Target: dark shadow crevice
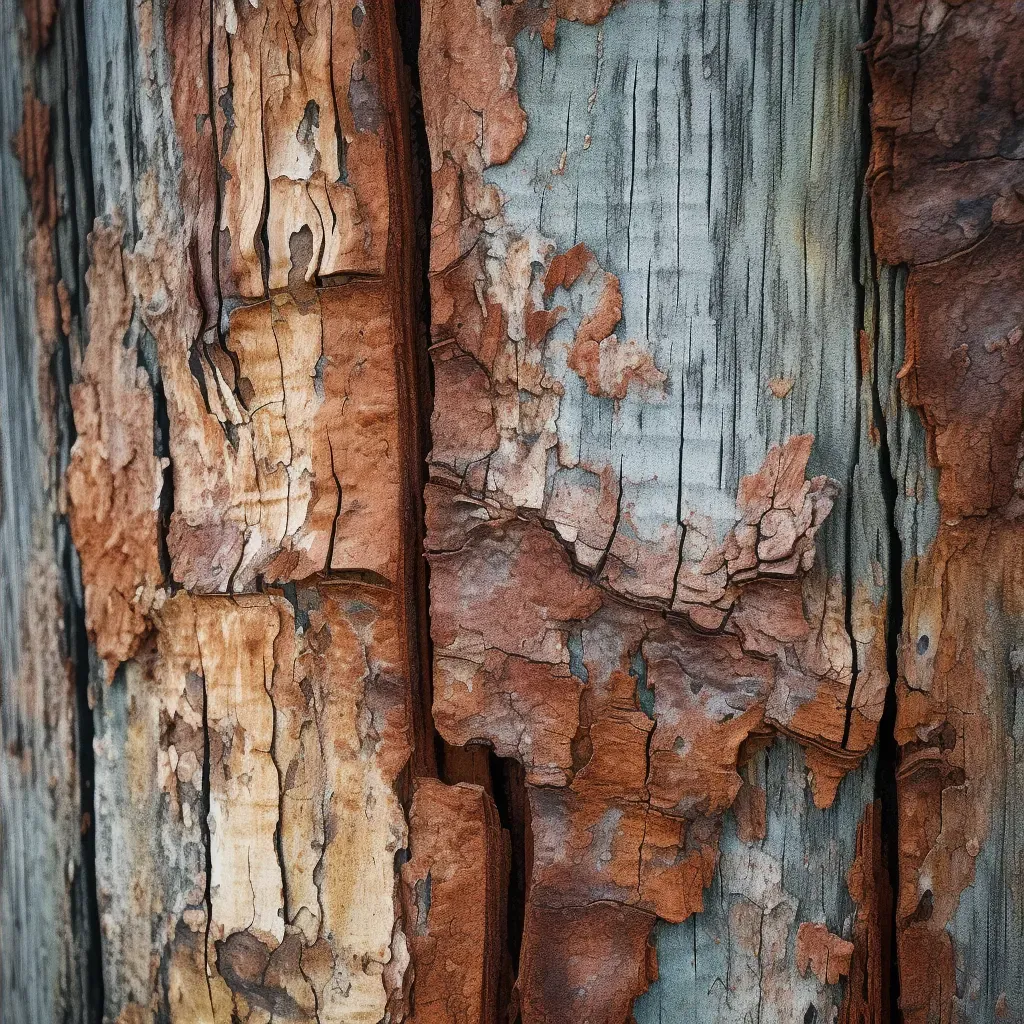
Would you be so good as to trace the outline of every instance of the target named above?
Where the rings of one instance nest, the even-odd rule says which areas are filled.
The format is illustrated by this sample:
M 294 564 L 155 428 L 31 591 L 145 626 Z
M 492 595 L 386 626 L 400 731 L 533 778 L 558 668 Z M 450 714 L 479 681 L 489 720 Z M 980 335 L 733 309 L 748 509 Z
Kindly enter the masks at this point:
M 55 132 L 59 133 L 53 154 L 54 172 L 63 185 L 63 204 L 55 229 L 55 276 L 65 284 L 71 336 L 62 335 L 51 359 L 58 433 L 57 462 L 58 478 L 63 479 L 77 435 L 71 405 L 72 372 L 87 342 L 87 291 L 85 278 L 89 260 L 87 241 L 94 221 L 93 176 L 90 145 L 91 122 L 84 0 L 78 0 L 59 8 L 53 41 L 36 66 L 43 87 L 47 79 L 56 84 L 57 96 L 47 98 L 53 112 Z M 74 693 L 80 829 L 80 862 L 71 884 L 73 937 L 80 991 L 74 994 L 73 1018 L 95 1024 L 102 1022 L 105 1002 L 100 919 L 97 888 L 93 681 L 102 678 L 102 667 L 90 658 L 81 570 L 66 515 L 62 514 L 55 527 L 56 558 L 63 576 L 64 612 L 64 646 Z
M 897 780 L 900 752 L 895 733 L 899 671 L 899 646 L 903 625 L 903 545 L 897 519 L 898 485 L 889 443 L 889 431 L 878 373 L 880 341 L 883 336 L 880 321 L 882 311 L 879 299 L 879 266 L 875 260 L 866 179 L 861 184 L 864 211 L 863 230 L 858 219 L 857 231 L 866 272 L 874 279 L 871 288 L 861 287 L 863 322 L 873 324 L 873 338 L 871 396 L 871 418 L 877 440 L 879 486 L 883 502 L 888 545 L 885 644 L 888 684 L 877 732 L 877 755 L 874 785 L 875 795 L 881 806 L 882 864 L 888 878 L 890 893 L 887 918 L 880 921 L 885 989 L 889 1005 L 877 1008 L 881 1020 L 896 1024 L 903 1020 L 900 1005 L 900 974 L 897 947 L 897 911 L 899 888 L 898 799 Z M 870 164 L 872 137 L 871 117 L 872 83 L 866 60 L 863 56 L 863 93 L 861 109 L 862 165 L 866 176 Z M 869 40 L 873 37 L 877 15 L 877 0 L 867 0 L 863 11 L 862 38 Z M 890 331 L 888 337 L 895 339 L 895 331 Z

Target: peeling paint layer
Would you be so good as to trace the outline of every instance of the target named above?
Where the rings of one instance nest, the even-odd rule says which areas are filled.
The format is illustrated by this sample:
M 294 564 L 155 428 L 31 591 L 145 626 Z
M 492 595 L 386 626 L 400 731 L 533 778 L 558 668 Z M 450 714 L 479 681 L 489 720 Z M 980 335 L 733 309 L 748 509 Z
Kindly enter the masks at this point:
M 136 970 L 134 997 L 146 1021 L 166 1006 L 171 1021 L 228 1021 L 269 1010 L 289 1020 L 376 1021 L 403 1004 L 402 976 L 409 956 L 399 921 L 393 859 L 406 842 L 406 825 L 393 783 L 409 757 L 407 695 L 399 667 L 390 598 L 376 588 L 347 584 L 299 591 L 296 607 L 279 596 L 173 597 L 159 613 L 156 649 L 125 668 L 125 678 L 103 702 L 122 703 L 127 741 L 112 733 L 97 745 L 101 758 L 125 758 L 127 792 L 106 785 L 99 810 L 104 819 L 115 810 L 104 801 L 127 798 L 141 823 L 126 862 L 139 865 L 138 885 L 125 893 L 114 887 L 103 894 L 107 933 L 125 957 L 119 991 Z M 157 958 L 172 965 L 167 987 L 149 977 L 150 946 L 132 933 L 155 928 Z M 187 977 L 209 979 L 197 993 Z
M 134 654 L 148 627 L 148 616 L 162 602 L 164 579 L 159 560 L 159 513 L 165 463 L 154 454 L 154 402 L 150 379 L 139 363 L 135 346 L 126 343 L 133 311 L 121 246 L 121 226 L 96 224 L 91 236 L 88 286 L 94 299 L 88 307 L 89 341 L 71 397 L 77 435 L 66 479 L 72 535 L 81 560 L 86 599 L 87 624 L 98 655 L 106 662 L 108 674 Z
M 932 537 L 924 509 L 906 496 L 905 544 L 920 530 L 931 543 L 914 543 L 903 565 L 904 616 L 899 648 L 896 735 L 901 751 L 899 770 L 899 884 L 896 913 L 901 1005 L 907 1023 L 1012 1017 L 1024 1003 L 1017 963 L 1022 953 L 1020 912 L 1006 865 L 1018 862 L 1024 847 L 1012 803 L 1020 775 L 1017 655 L 1021 632 L 1020 434 L 1024 377 L 1021 372 L 1022 286 L 1020 70 L 1024 27 L 1018 7 L 987 2 L 939 6 L 922 18 L 918 5 L 892 0 L 881 5 L 870 51 L 873 86 L 871 188 L 875 247 L 882 261 L 906 264 L 904 360 L 893 383 L 893 399 L 921 416 L 927 460 L 938 470 L 938 526 Z
M 854 642 L 869 651 L 878 634 L 877 587 L 867 588 L 847 626 L 844 569 L 834 545 L 848 511 L 836 500 L 840 487 L 817 467 L 851 470 L 835 452 L 851 446 L 855 425 L 838 405 L 802 422 L 769 400 L 768 381 L 786 377 L 789 407 L 808 401 L 807 368 L 847 354 L 843 338 L 802 364 L 767 366 L 762 313 L 756 382 L 720 356 L 749 344 L 711 270 L 736 230 L 739 210 L 715 219 L 724 184 L 708 161 L 741 159 L 715 148 L 724 126 L 713 121 L 717 83 L 706 84 L 714 45 L 703 33 L 730 33 L 730 21 L 647 6 L 549 7 L 540 24 L 531 5 L 435 1 L 424 6 L 421 63 L 434 195 L 431 258 L 432 340 L 436 387 L 427 507 L 436 726 L 450 744 L 484 743 L 524 765 L 531 810 L 532 858 L 517 989 L 524 1022 L 586 1018 L 619 1024 L 656 972 L 646 944 L 655 919 L 681 923 L 701 911 L 716 868 L 723 819 L 745 788 L 739 770 L 745 744 L 781 732 L 807 747 L 803 780 L 823 809 L 873 742 L 885 687 L 884 662 L 866 662 L 867 677 L 855 691 Z M 857 316 L 852 281 L 836 281 L 814 255 L 821 227 L 806 213 L 800 280 L 808 333 L 832 329 L 815 311 L 822 287 Z M 748 293 L 755 259 L 789 273 L 788 223 L 769 244 L 761 206 L 759 252 L 745 256 Z M 822 94 L 836 123 L 851 95 L 831 79 Z M 780 957 L 794 963 L 795 912 L 788 901 Z M 753 786 L 743 800 L 750 836 L 762 830 Z M 739 52 L 763 35 L 739 16 Z

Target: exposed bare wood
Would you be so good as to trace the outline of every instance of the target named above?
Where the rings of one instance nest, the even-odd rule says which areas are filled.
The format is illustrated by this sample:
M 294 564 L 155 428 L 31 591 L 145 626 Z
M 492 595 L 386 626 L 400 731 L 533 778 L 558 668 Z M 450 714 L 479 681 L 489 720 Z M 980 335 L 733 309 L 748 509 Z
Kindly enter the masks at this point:
M 128 25 L 107 8 L 90 11 L 85 30 L 99 52 L 123 53 L 124 65 L 92 68 L 98 213 L 93 239 L 91 336 L 75 393 L 77 440 L 69 484 L 92 637 L 113 681 L 102 689 L 97 705 L 98 875 L 105 936 L 106 1017 L 115 1021 L 401 1020 L 412 976 L 400 916 L 395 856 L 407 845 L 402 775 L 412 755 L 419 641 L 416 628 L 419 467 L 411 214 L 404 204 L 409 172 L 393 11 L 383 3 L 269 2 L 145 5 L 130 9 Z M 107 112 L 124 107 L 132 156 Z M 429 769 L 433 755 L 421 746 L 416 763 Z

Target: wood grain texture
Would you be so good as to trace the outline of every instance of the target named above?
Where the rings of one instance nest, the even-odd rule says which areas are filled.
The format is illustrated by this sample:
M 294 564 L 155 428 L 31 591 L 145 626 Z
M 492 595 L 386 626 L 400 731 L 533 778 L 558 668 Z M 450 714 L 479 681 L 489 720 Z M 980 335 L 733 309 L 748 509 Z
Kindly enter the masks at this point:
M 28 1 L 0 8 L 1 239 L 11 256 L 0 268 L 0 1024 L 359 1024 L 653 1024 L 657 1021 L 958 1024 L 1024 1015 L 1018 696 L 1024 664 L 1022 445 L 1021 5 L 997 0 L 820 0 L 141 0 L 127 4 Z
M 158 615 L 156 645 L 124 668 L 126 695 L 117 686 L 104 693 L 102 720 L 109 729 L 98 737 L 101 897 L 113 1002 L 124 1019 L 202 1021 L 257 1019 L 381 1020 L 392 995 L 399 1000 L 406 957 L 394 900 L 394 857 L 405 844 L 405 819 L 393 785 L 408 756 L 407 694 L 397 656 L 391 599 L 363 585 L 342 584 L 297 592 L 296 603 L 268 595 L 193 597 L 183 591 L 166 603 Z M 126 831 L 126 815 L 138 825 Z
M 76 91 L 82 44 L 74 10 L 10 3 L 0 7 L 0 188 L 3 199 L 0 236 L 4 257 L 0 265 L 0 751 L 0 1015 L 4 1020 L 45 1024 L 91 1021 L 96 1011 L 95 917 L 91 912 L 90 734 L 86 692 L 88 665 L 75 559 L 63 513 L 62 477 L 73 433 L 68 392 L 70 369 L 81 339 L 85 257 L 80 236 L 89 214 L 80 174 L 83 149 L 81 96 Z
M 638 1019 L 654 1019 L 665 1007 L 700 1020 L 717 974 L 722 988 L 712 1019 L 739 1020 L 755 1006 L 783 1021 L 807 1012 L 828 1020 L 844 1002 L 838 974 L 802 973 L 796 944 L 801 922 L 852 942 L 855 909 L 843 881 L 855 858 L 857 824 L 873 796 L 872 746 L 885 692 L 885 584 L 889 545 L 875 437 L 861 413 L 874 402 L 856 344 L 862 326 L 860 224 L 860 13 L 855 4 L 597 5 L 548 22 L 531 6 L 436 0 L 425 5 L 421 65 L 434 194 L 431 276 L 435 401 L 428 510 L 435 723 L 449 743 L 486 742 L 527 769 L 533 856 L 517 988 L 523 1021 L 624 1020 L 653 975 L 647 935 L 658 918 L 723 945 L 722 958 L 701 965 L 710 983 L 688 1011 L 678 996 L 686 966 L 661 928 L 658 987 L 634 1009 Z M 790 764 L 791 802 L 759 799 L 738 772 L 751 746 L 779 734 L 790 737 L 772 757 Z M 817 827 L 827 834 L 836 890 L 828 907 L 811 899 L 818 886 L 807 862 Z M 722 939 L 725 894 L 737 894 L 735 932 Z M 768 884 L 790 848 L 804 868 Z M 738 799 L 745 837 L 722 832 Z M 749 960 L 745 979 L 729 970 L 732 957 Z
M 417 779 L 409 814 L 409 860 L 402 866 L 403 900 L 406 926 L 415 972 L 415 1010 L 411 1019 L 421 1024 L 442 1024 L 452 1021 L 494 1024 L 507 1017 L 503 988 L 504 951 L 510 851 L 508 833 L 504 831 L 493 798 L 481 787 L 464 783 L 449 786 L 433 778 Z
M 92 237 L 91 335 L 74 393 L 78 434 L 69 486 L 92 641 L 107 664 L 97 695 L 97 872 L 104 939 L 105 1018 L 114 1022 L 401 1020 L 413 975 L 401 922 L 396 858 L 406 845 L 405 794 L 418 699 L 419 455 L 414 265 L 402 75 L 392 6 L 369 2 L 169 3 L 92 7 L 85 14 L 89 62 L 95 221 Z M 429 772 L 433 750 L 417 743 L 416 764 Z

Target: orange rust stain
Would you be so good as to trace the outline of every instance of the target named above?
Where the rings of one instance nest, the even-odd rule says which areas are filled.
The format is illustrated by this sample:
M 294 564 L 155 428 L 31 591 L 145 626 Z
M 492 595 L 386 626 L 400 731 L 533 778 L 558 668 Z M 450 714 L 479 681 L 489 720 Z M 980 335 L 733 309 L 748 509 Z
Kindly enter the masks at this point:
M 544 299 L 550 298 L 558 287 L 570 289 L 590 265 L 597 262 L 594 255 L 584 242 L 575 245 L 564 253 L 557 253 L 552 257 L 544 277 Z

